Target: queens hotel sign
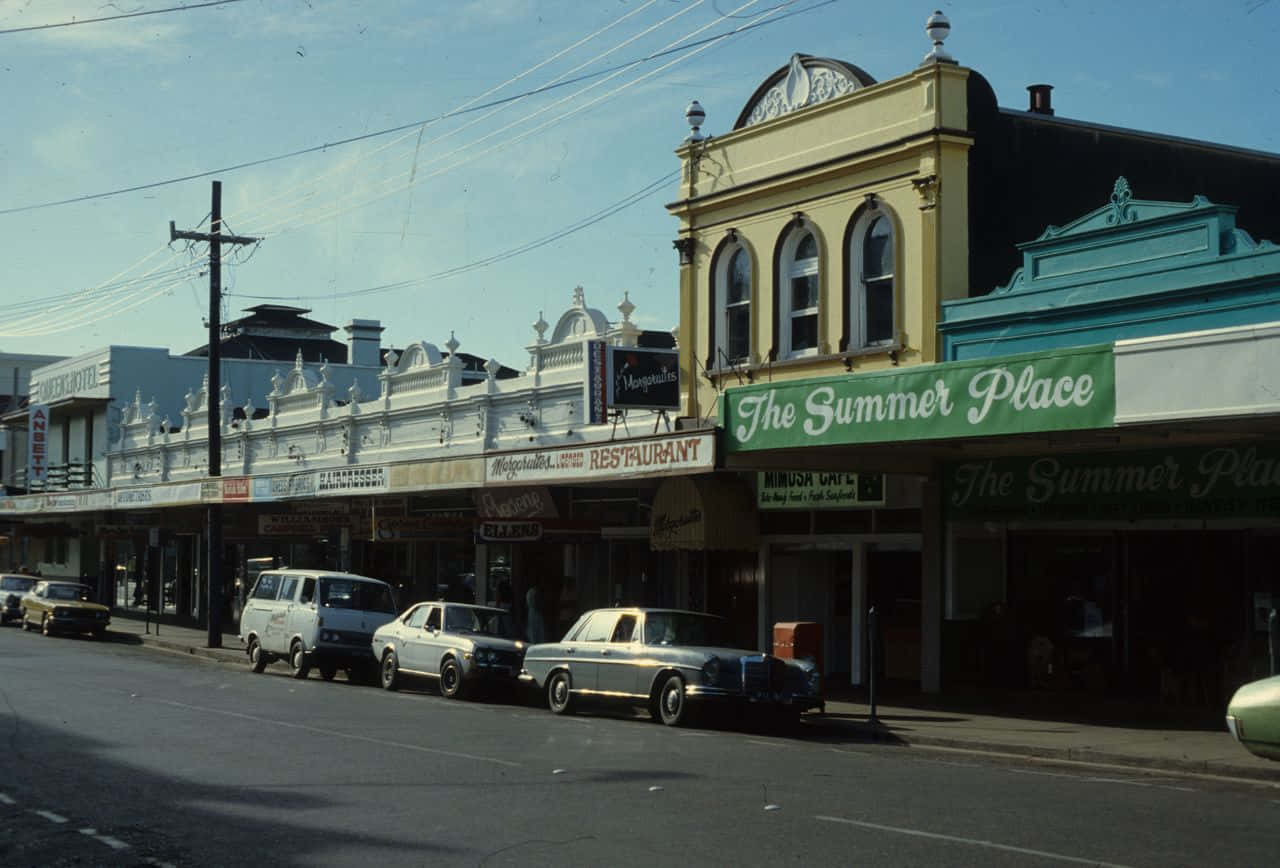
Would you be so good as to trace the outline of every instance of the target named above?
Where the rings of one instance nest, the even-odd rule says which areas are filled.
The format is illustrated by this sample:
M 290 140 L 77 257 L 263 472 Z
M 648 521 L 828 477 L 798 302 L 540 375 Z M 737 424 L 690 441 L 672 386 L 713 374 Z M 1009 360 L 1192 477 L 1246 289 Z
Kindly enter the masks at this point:
M 765 449 L 925 440 L 1109 427 L 1115 424 L 1114 359 L 1110 345 L 962 362 L 920 366 L 906 371 L 880 372 L 851 377 L 820 378 L 733 388 L 727 392 L 726 432 L 729 451 L 740 452 Z
M 37 382 L 39 400 L 44 404 L 98 387 L 98 364 L 96 363 L 62 373 L 41 376 Z

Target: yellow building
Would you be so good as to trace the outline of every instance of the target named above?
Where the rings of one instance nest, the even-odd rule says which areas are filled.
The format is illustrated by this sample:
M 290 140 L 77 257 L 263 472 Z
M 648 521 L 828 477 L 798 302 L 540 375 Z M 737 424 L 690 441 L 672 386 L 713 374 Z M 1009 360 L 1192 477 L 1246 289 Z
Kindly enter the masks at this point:
M 685 416 L 717 417 L 717 396 L 724 388 L 748 381 L 778 380 L 938 361 L 936 326 L 940 300 L 968 297 L 968 156 L 973 137 L 967 130 L 967 68 L 933 57 L 908 74 L 879 83 L 851 64 L 798 54 L 761 84 L 726 135 L 704 138 L 697 129 L 676 152 L 684 165 L 680 199 L 667 207 L 680 221 L 680 332 Z M 701 125 L 701 107 L 690 105 L 689 123 Z

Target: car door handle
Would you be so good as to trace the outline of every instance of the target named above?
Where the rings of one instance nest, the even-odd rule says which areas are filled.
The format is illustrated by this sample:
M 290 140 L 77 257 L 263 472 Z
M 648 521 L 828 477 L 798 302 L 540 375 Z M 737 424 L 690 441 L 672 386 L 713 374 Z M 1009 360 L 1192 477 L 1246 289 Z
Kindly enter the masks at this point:
M 601 653 L 602 653 L 602 656 L 609 656 L 611 652 L 610 651 L 609 649 L 603 649 Z
M 565 652 L 567 654 L 573 654 L 575 653 L 575 649 L 571 648 L 567 648 Z

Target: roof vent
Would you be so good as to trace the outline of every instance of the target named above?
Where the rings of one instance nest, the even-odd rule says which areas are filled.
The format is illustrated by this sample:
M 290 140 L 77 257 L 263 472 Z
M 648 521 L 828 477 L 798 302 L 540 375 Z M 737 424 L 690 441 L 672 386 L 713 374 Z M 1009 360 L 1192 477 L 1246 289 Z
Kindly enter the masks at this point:
M 1051 103 L 1051 92 L 1054 86 L 1047 84 L 1034 84 L 1027 87 L 1029 94 L 1029 112 L 1053 116 L 1054 112 Z

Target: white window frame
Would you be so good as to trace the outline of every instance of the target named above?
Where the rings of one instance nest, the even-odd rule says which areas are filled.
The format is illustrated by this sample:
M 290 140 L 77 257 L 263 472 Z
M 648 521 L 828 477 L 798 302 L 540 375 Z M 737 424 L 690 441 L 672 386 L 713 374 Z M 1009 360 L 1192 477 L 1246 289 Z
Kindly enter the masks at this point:
M 805 221 L 793 228 L 786 240 L 781 258 L 780 275 L 782 284 L 779 288 L 779 355 L 783 358 L 799 358 L 817 355 L 822 342 L 820 309 L 822 292 L 821 279 L 822 244 L 816 230 Z M 792 309 L 793 278 L 811 276 L 817 279 L 818 288 L 815 306 L 801 309 Z M 792 347 L 792 323 L 795 318 L 814 316 L 815 322 L 815 346 L 796 349 Z M 795 256 L 801 241 L 807 235 L 812 235 L 818 255 L 811 259 L 797 260 Z
M 742 242 L 735 242 L 725 246 L 718 258 L 715 277 L 715 305 L 713 331 L 716 336 L 712 367 L 717 369 L 727 365 L 750 363 L 754 346 L 751 307 L 756 295 L 755 264 L 750 252 Z M 730 307 L 747 306 L 747 350 L 744 356 L 735 359 L 730 353 L 730 342 L 728 314 Z M 747 300 L 730 305 L 728 299 L 732 260 L 740 253 L 747 258 L 748 270 Z
M 849 296 L 848 350 L 874 349 L 878 347 L 893 347 L 899 345 L 899 291 L 900 287 L 898 263 L 899 238 L 894 219 L 882 208 L 878 207 L 867 211 L 859 217 L 849 237 L 848 261 L 849 265 Z M 873 343 L 867 339 L 867 284 L 864 271 L 866 238 L 875 221 L 883 218 L 889 228 L 892 250 L 892 271 L 887 275 L 877 275 L 877 280 L 888 278 L 892 283 L 891 315 L 893 324 L 890 337 Z

